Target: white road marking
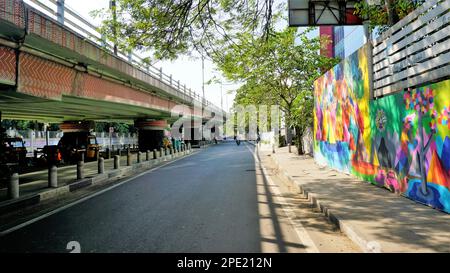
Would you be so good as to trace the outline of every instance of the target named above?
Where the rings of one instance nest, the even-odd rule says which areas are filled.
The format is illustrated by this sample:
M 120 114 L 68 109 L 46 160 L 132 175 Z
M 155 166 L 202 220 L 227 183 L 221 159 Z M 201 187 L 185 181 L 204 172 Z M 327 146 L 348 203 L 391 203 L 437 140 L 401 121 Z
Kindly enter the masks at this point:
M 174 160 L 146 171 L 140 174 L 127 179 L 121 182 L 110 187 L 104 189 L 98 192 L 96 192 L 88 196 L 82 198 L 74 202 L 58 208 L 49 212 L 27 221 L 23 223 L 0 232 L 0 237 L 25 227 L 48 217 L 52 215 L 67 209 L 78 204 L 88 200 L 106 192 L 111 190 L 124 184 L 130 181 L 152 172 L 173 163 L 179 161 L 187 156 L 182 157 Z M 193 152 L 188 155 L 193 155 L 199 152 Z
M 295 213 L 292 208 L 281 194 L 277 187 L 271 187 L 271 189 L 275 195 L 273 197 L 278 200 L 281 206 L 291 225 L 295 231 L 299 239 L 305 247 L 306 252 L 311 253 L 318 253 L 320 252 L 316 245 L 313 241 L 309 235 L 307 231 L 302 224 L 300 220 L 295 220 Z M 253 156 L 255 160 L 255 163 L 259 163 L 259 167 L 262 171 L 268 183 L 272 186 L 276 186 L 275 182 L 271 179 L 267 172 L 267 168 L 263 167 L 259 159 L 256 155 L 256 151 L 254 152 L 249 148 L 247 144 L 245 146 L 250 152 Z M 255 146 L 255 150 L 257 149 Z

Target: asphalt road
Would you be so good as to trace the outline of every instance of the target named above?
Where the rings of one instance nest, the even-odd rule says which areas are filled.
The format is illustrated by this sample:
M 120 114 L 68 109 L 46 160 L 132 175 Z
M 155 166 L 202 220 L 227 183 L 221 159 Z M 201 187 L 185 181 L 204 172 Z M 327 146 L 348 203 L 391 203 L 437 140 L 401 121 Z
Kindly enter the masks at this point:
M 233 141 L 208 148 L 192 156 L 180 160 L 142 176 L 93 198 L 73 206 L 0 238 L 0 252 L 69 252 L 66 248 L 69 241 L 77 241 L 81 247 L 81 252 L 260 252 L 260 229 L 254 158 L 244 144 L 238 147 Z
M 82 253 L 96 252 L 105 253 L 135 253 L 164 252 L 188 253 L 195 252 L 228 252 L 232 253 L 247 252 L 346 252 L 355 250 L 346 237 L 334 230 L 321 214 L 314 215 L 306 202 L 289 192 L 272 172 L 268 163 L 263 169 L 254 153 L 254 146 L 243 142 L 239 147 L 233 142 L 227 142 L 204 149 L 199 152 L 145 173 L 109 190 L 66 208 L 33 223 L 0 237 L 0 252 L 69 252 L 68 247 L 69 242 L 74 242 Z M 303 226 L 299 221 L 298 216 L 303 220 Z M 286 202 L 292 203 L 287 207 Z

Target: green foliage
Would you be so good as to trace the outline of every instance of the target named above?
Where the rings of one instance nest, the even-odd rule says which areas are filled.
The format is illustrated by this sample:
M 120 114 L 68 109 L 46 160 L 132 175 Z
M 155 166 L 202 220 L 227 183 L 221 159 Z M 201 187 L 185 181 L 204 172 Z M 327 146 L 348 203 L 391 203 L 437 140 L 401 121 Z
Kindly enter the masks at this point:
M 231 41 L 234 34 L 242 32 L 250 32 L 263 37 L 267 37 L 273 20 L 274 0 L 180 0 L 176 1 L 168 0 L 116 0 L 116 8 L 99 10 L 92 13 L 93 16 L 102 18 L 103 23 L 99 30 L 106 39 L 116 44 L 123 50 L 140 49 L 146 52 L 151 51 L 156 59 L 174 59 L 181 54 L 186 54 L 195 49 L 203 54 L 220 53 L 220 47 L 216 41 L 221 40 Z
M 109 128 L 112 127 L 114 128 L 114 132 L 123 134 L 130 133 L 135 133 L 137 132 L 137 128 L 132 125 L 130 125 L 125 123 L 111 122 L 112 123 L 106 122 L 96 122 L 95 125 L 95 131 L 98 132 L 109 132 Z
M 2 123 L 2 127 L 6 128 L 4 129 L 14 128 L 18 130 L 24 130 L 31 129 L 32 126 L 34 129 L 34 125 L 33 122 L 28 121 L 16 120 L 3 120 Z
M 214 58 L 220 70 L 228 80 L 245 82 L 237 91 L 235 99 L 235 105 L 279 105 L 280 109 L 285 115 L 286 126 L 304 128 L 312 125 L 312 114 L 313 108 L 312 97 L 313 83 L 322 73 L 321 71 L 327 70 L 337 63 L 338 59 L 325 57 L 319 54 L 320 48 L 326 45 L 326 41 L 321 41 L 319 37 L 309 39 L 308 34 L 312 29 L 307 30 L 299 34 L 295 28 L 287 28 L 281 31 L 273 31 L 267 40 L 256 37 L 248 33 L 241 33 L 233 45 L 226 47 L 221 55 Z M 297 130 L 297 134 L 301 136 L 304 130 Z
M 282 31 L 272 33 L 268 40 L 264 40 L 247 33 L 241 34 L 235 44 L 224 49 L 222 59 L 218 58 L 214 59 L 225 77 L 230 80 L 245 82 L 237 91 L 235 103 L 240 104 L 257 104 L 278 105 L 287 114 L 292 112 L 293 103 L 299 94 L 306 90 L 311 90 L 315 79 L 322 74 L 320 68 L 327 69 L 333 66 L 338 60 L 319 55 L 319 51 L 322 45 L 319 38 L 308 38 L 307 34 L 311 29 L 299 34 L 295 28 L 287 28 Z
M 311 127 L 313 123 L 313 111 L 314 105 L 313 90 L 306 90 L 300 93 L 294 101 L 294 108 L 292 116 L 293 117 L 292 124 L 299 130 L 304 131 L 307 127 Z
M 370 28 L 374 29 L 378 26 L 378 32 L 381 33 L 385 31 L 390 27 L 388 18 L 388 14 L 385 0 L 381 0 L 376 4 L 368 4 L 367 1 L 362 1 L 355 3 L 355 15 L 370 21 Z M 406 16 L 424 2 L 424 0 L 390 0 L 392 7 L 392 11 L 395 18 L 399 20 Z
M 23 120 L 2 120 L 1 124 L 3 128 L 8 129 L 10 128 L 18 130 L 43 130 L 44 126 L 44 124 L 43 123 L 39 123 L 35 121 Z M 57 124 L 52 123 L 48 125 L 50 126 L 46 129 L 49 131 L 55 131 L 59 130 L 59 125 Z
M 237 92 L 237 103 L 246 103 L 245 100 L 249 101 L 254 104 L 275 104 L 280 105 L 281 109 L 286 113 L 291 112 L 294 100 L 305 90 L 311 90 L 314 80 L 321 74 L 320 67 L 330 67 L 334 64 L 336 60 L 327 58 L 318 54 L 321 44 L 318 38 L 307 38 L 307 33 L 309 30 L 297 35 L 295 29 L 288 28 L 281 32 L 274 33 L 267 42 L 261 40 L 257 38 L 250 37 L 251 42 L 243 45 L 239 49 L 231 51 L 228 57 L 234 53 L 234 59 L 229 59 L 225 66 L 219 66 L 227 77 L 236 80 L 246 80 L 246 84 Z

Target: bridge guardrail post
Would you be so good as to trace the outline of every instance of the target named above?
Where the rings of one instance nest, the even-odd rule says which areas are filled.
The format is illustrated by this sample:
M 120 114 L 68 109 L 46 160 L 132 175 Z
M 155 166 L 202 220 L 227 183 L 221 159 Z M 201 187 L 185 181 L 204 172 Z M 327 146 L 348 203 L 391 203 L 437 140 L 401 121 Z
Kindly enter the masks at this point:
M 8 189 L 8 198 L 11 199 L 15 199 L 19 198 L 19 176 L 17 172 L 15 172 L 10 176 L 9 180 Z
M 56 165 L 50 165 L 48 169 L 48 187 L 52 188 L 56 188 L 58 187 L 57 174 L 57 169 Z

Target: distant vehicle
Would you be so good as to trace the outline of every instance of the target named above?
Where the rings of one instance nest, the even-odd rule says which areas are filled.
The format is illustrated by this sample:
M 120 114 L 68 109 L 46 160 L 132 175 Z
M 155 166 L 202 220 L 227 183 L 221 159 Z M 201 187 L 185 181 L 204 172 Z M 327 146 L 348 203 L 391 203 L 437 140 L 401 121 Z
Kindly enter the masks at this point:
M 62 156 L 62 160 L 67 163 L 75 162 L 81 159 L 83 153 L 86 161 L 91 161 L 97 159 L 100 148 L 97 142 L 96 137 L 88 132 L 82 132 L 65 132 L 63 136 L 60 140 L 57 146 Z
M 3 141 L 2 145 L 4 146 L 4 153 L 3 158 L 4 156 L 4 162 L 9 163 L 17 163 L 20 165 L 26 165 L 27 161 L 26 162 L 27 150 L 25 146 L 25 141 L 20 137 L 12 137 L 10 138 L 4 138 Z
M 42 148 L 38 148 L 35 152 L 35 161 L 39 164 L 43 166 L 52 165 L 52 164 L 59 165 L 62 161 L 62 155 L 60 150 L 58 146 L 56 145 L 47 145 Z
M 25 146 L 25 143 L 22 138 L 18 137 L 12 138 L 3 138 L 2 141 L 0 151 L 1 151 L 0 156 L 0 181 L 6 181 L 7 177 L 13 172 L 18 172 L 20 167 L 23 167 L 27 165 L 27 150 Z

